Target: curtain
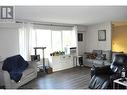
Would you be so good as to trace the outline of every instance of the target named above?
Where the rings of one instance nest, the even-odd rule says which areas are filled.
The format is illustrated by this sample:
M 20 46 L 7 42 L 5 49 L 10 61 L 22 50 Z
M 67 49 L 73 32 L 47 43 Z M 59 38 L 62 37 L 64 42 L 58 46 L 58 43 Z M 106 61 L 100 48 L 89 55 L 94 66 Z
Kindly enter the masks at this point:
M 23 23 L 19 29 L 19 52 L 24 59 L 26 60 L 30 60 L 30 55 L 32 51 L 32 47 L 36 44 L 32 44 L 35 42 L 35 38 L 33 29 L 33 25 L 31 24 L 27 24 Z
M 78 39 L 77 34 L 78 30 L 77 32 L 77 28 L 76 24 L 73 28 L 73 32 L 72 35 L 73 43 L 72 41 L 74 47 L 75 45 L 76 48 L 76 56 L 78 56 L 78 42 L 77 37 Z M 77 59 L 77 61 L 78 61 L 78 60 Z

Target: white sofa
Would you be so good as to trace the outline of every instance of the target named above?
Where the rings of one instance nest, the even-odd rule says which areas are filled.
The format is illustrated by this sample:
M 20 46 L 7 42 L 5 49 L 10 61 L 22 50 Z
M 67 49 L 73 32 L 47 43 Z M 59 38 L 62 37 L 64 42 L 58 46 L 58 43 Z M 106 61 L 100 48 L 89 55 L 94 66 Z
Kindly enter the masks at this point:
M 14 89 L 18 88 L 23 85 L 27 83 L 37 77 L 37 67 L 35 62 L 31 61 L 27 62 L 29 63 L 29 65 L 27 69 L 23 71 L 23 74 L 19 82 L 16 83 L 15 81 L 10 79 L 10 76 L 8 72 L 7 71 L 3 71 L 2 68 L 3 62 L 0 62 L 0 86 L 3 86 L 7 89 Z
M 88 53 L 88 54 L 87 53 L 87 51 L 85 54 L 84 52 L 84 66 L 92 67 L 94 65 L 96 67 L 101 67 L 105 65 L 110 65 L 111 61 L 111 50 L 93 50 L 92 52 L 88 52 Z M 91 54 L 95 53 L 93 54 L 96 54 L 95 58 L 87 58 L 87 55 L 89 54 L 89 53 Z M 105 58 L 103 59 L 100 57 L 103 55 L 105 55 Z

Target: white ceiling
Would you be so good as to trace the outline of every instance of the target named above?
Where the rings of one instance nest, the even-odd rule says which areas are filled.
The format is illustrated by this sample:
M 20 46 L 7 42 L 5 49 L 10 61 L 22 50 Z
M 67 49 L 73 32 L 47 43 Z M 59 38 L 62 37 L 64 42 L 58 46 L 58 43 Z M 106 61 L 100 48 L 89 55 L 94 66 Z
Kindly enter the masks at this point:
M 87 25 L 99 23 L 103 22 L 114 21 L 123 21 L 127 20 L 127 6 L 109 6 L 69 6 L 71 7 L 67 6 L 16 6 L 15 9 L 15 13 L 16 19 L 27 20 L 33 21 L 46 22 L 64 23 L 71 24 L 76 24 Z

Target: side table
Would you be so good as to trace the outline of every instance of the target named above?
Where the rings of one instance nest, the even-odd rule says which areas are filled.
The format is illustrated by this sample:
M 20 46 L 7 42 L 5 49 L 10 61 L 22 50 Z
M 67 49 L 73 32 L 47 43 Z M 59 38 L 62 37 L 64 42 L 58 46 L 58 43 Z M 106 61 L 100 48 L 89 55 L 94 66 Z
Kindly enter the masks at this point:
M 115 89 L 116 88 L 116 84 L 117 84 L 117 89 L 121 88 L 119 86 L 121 85 L 127 88 L 127 81 L 125 81 L 121 82 L 123 81 L 118 81 L 122 79 L 121 78 L 114 80 L 113 83 L 113 89 Z M 127 79 L 127 78 L 126 77 L 126 79 Z
M 76 68 L 78 65 L 81 67 L 83 66 L 83 56 L 73 56 L 73 64 Z

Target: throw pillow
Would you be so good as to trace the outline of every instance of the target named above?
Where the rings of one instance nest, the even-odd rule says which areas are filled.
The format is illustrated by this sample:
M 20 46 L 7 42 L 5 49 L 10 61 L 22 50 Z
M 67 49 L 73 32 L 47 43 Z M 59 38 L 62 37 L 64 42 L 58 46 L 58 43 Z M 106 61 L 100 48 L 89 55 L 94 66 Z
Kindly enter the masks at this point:
M 95 59 L 96 58 L 96 54 L 94 53 L 89 53 L 88 55 L 87 53 L 87 58 L 91 59 Z
M 102 60 L 106 60 L 106 54 L 102 54 L 101 58 Z
M 91 55 L 91 59 L 96 59 L 96 55 L 98 55 L 96 53 L 92 53 Z
M 98 60 L 102 60 L 102 54 L 97 54 L 96 60 L 97 59 Z

